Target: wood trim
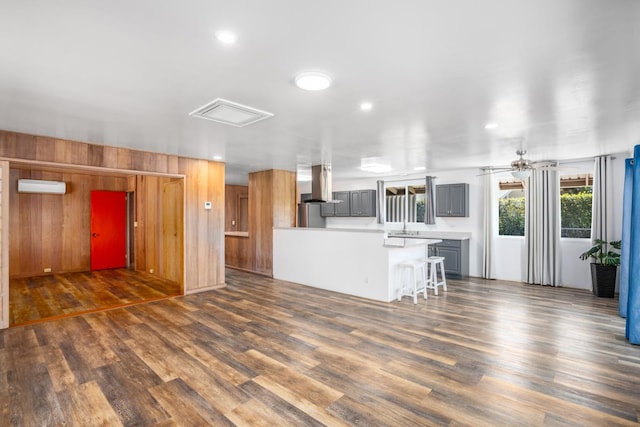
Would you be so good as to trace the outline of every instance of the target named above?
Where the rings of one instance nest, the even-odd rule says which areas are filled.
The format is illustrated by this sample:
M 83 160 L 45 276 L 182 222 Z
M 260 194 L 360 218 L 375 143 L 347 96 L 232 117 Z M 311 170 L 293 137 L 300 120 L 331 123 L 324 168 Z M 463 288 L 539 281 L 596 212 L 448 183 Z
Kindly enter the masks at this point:
M 0 330 L 9 327 L 9 228 L 9 196 L 10 192 L 9 188 L 9 173 L 10 167 L 8 161 L 0 161 L 0 175 L 1 179 L 0 186 L 0 272 Z
M 24 159 L 7 157 L 0 157 L 0 161 L 9 161 L 12 166 L 26 166 L 31 167 L 36 166 L 44 168 L 50 168 L 56 170 L 69 170 L 72 172 L 90 172 L 102 175 L 111 173 L 119 175 L 139 175 L 160 176 L 172 178 L 184 178 L 185 174 L 175 173 L 168 173 L 143 171 L 132 169 L 120 169 L 108 167 L 95 166 L 75 164 L 71 165 L 67 164 L 44 161 L 39 161 L 31 160 L 25 161 Z
M 185 292 L 185 295 L 191 295 L 207 291 L 223 289 L 227 287 L 227 286 L 226 282 L 222 284 L 205 287 L 189 290 Z

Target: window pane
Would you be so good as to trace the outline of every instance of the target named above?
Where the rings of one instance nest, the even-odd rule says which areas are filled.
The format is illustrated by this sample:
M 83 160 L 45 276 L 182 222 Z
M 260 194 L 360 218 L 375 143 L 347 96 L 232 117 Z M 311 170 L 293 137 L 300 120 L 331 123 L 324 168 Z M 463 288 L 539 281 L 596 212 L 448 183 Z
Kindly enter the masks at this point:
M 408 186 L 409 200 L 409 208 L 407 222 L 424 222 L 425 208 L 425 186 Z
M 425 212 L 425 185 L 401 185 L 403 186 L 386 187 L 385 190 L 386 203 L 385 222 L 405 222 L 420 223 L 424 222 Z
M 499 205 L 499 235 L 508 236 L 524 236 L 525 214 L 525 198 L 523 190 L 504 190 L 500 192 Z
M 401 222 L 405 221 L 404 217 L 405 203 L 405 194 L 406 188 L 404 187 L 386 187 L 386 215 L 385 222 Z
M 582 174 L 584 175 L 566 176 L 561 177 L 560 202 L 561 200 L 561 237 L 576 238 L 591 238 L 592 200 L 592 178 L 591 174 Z

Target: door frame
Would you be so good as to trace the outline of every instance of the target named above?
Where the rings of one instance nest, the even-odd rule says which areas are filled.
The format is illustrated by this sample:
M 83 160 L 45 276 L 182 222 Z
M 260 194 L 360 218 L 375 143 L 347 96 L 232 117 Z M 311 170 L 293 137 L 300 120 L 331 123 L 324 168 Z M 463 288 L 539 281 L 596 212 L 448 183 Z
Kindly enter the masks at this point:
M 186 205 L 186 174 L 159 173 L 127 169 L 122 169 L 39 161 L 35 160 L 25 160 L 2 157 L 0 161 L 0 204 L 0 313 L 0 330 L 9 328 L 9 303 L 10 299 L 9 280 L 9 228 L 10 202 L 9 198 L 10 192 L 9 184 L 11 168 L 18 165 L 53 171 L 66 171 L 82 173 L 89 172 L 96 175 L 115 175 L 124 177 L 147 176 L 154 176 L 176 178 L 182 179 L 184 183 L 182 207 L 184 213 Z M 185 257 L 186 251 L 183 250 L 181 295 L 186 295 L 184 282 L 186 278 L 185 263 Z M 185 220 L 183 222 L 183 248 L 186 231 Z
M 10 163 L 7 161 L 0 161 L 0 226 L 1 230 L 0 235 L 0 321 L 0 329 L 4 329 L 9 327 L 9 226 L 9 198 L 10 192 L 9 183 Z

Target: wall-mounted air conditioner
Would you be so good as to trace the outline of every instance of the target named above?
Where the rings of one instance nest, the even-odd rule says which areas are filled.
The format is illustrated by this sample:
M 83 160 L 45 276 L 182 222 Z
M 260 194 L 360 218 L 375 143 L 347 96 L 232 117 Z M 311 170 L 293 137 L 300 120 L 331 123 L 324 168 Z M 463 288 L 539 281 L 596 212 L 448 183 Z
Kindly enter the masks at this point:
M 66 194 L 66 183 L 58 181 L 35 180 L 27 179 L 18 179 L 18 193 L 30 193 L 53 194 Z

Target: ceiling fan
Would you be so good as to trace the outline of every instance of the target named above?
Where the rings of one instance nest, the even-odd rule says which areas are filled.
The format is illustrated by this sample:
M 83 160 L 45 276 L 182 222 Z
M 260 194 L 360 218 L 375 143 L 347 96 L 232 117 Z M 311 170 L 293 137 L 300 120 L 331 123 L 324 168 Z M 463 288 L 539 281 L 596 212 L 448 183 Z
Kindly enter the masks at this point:
M 524 149 L 517 149 L 516 154 L 520 157 L 516 160 L 512 161 L 510 167 L 500 168 L 492 168 L 483 175 L 495 173 L 510 172 L 515 179 L 522 180 L 529 178 L 533 169 L 538 169 L 542 168 L 549 169 L 556 169 L 556 163 L 551 161 L 544 161 L 532 162 L 531 160 L 523 158 L 527 151 Z

